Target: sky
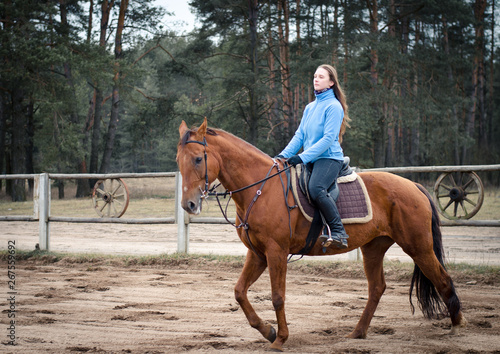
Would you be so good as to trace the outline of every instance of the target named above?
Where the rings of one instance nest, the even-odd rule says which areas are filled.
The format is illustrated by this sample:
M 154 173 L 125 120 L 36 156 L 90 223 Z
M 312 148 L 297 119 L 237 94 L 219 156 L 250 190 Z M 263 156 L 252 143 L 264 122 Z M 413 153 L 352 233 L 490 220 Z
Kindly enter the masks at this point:
M 167 16 L 165 20 L 167 27 L 177 31 L 179 33 L 191 31 L 195 26 L 195 16 L 191 13 L 190 8 L 188 4 L 188 0 L 156 0 L 155 3 L 156 6 L 161 6 L 169 12 L 174 13 L 174 16 Z

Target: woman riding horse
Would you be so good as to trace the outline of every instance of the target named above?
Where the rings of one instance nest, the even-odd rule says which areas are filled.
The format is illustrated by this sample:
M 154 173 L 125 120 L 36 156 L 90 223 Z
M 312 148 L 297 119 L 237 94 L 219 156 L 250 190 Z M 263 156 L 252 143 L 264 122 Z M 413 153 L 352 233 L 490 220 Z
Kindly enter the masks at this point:
M 316 99 L 306 106 L 301 122 L 291 141 L 287 146 L 277 157 L 288 158 L 287 162 L 293 166 L 303 163 L 311 170 L 311 174 L 308 187 L 310 196 L 322 214 L 326 222 L 327 235 L 320 237 L 323 247 L 334 245 L 340 248 L 347 248 L 347 236 L 334 199 L 329 195 L 328 191 L 335 182 L 343 165 L 344 157 L 340 143 L 350 120 L 347 113 L 347 105 L 345 95 L 338 81 L 338 77 L 335 68 L 329 65 L 323 64 L 316 69 L 313 82 Z M 302 147 L 304 152 L 297 155 Z
M 231 134 L 221 130 L 208 129 L 206 119 L 199 128 L 190 130 L 184 121 L 179 127 L 180 139 L 177 152 L 177 161 L 182 177 L 182 193 L 181 205 L 190 214 L 200 214 L 202 207 L 202 201 L 207 195 L 209 185 L 217 178 L 228 191 L 235 202 L 239 237 L 248 249 L 244 267 L 235 288 L 235 296 L 252 327 L 257 329 L 271 344 L 272 349 L 281 351 L 289 335 L 285 312 L 285 299 L 287 260 L 289 254 L 297 254 L 304 246 L 311 223 L 304 217 L 298 208 L 289 208 L 294 202 L 293 195 L 284 190 L 280 174 L 261 183 L 256 183 L 273 172 L 280 173 L 284 167 L 262 151 Z M 384 253 L 396 242 L 416 263 L 409 296 L 415 286 L 419 306 L 426 317 L 431 318 L 446 312 L 451 318 L 453 334 L 466 323 L 453 283 L 444 266 L 442 243 L 437 211 L 431 198 L 424 188 L 407 179 L 389 173 L 379 172 L 359 173 L 370 196 L 373 218 L 364 224 L 347 224 L 345 228 L 349 235 L 349 246 L 344 249 L 329 247 L 324 254 L 321 242 L 317 242 L 307 255 L 332 255 L 347 252 L 360 247 L 363 255 L 364 268 L 368 283 L 368 301 L 357 325 L 349 335 L 350 338 L 365 338 L 378 303 L 386 288 L 383 267 Z M 248 299 L 247 293 L 250 286 L 259 278 L 268 267 L 272 291 L 272 302 L 276 315 L 278 330 L 258 316 Z

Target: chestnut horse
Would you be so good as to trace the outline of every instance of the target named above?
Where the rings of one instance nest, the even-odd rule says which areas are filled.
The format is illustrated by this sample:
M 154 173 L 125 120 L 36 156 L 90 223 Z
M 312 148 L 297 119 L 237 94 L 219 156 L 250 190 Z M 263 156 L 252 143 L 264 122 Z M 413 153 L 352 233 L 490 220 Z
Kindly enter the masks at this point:
M 217 179 L 229 190 L 236 206 L 238 235 L 248 249 L 244 267 L 235 287 L 235 296 L 250 324 L 272 343 L 271 349 L 282 351 L 289 334 L 285 314 L 285 291 L 288 255 L 297 253 L 303 248 L 311 224 L 305 219 L 298 208 L 288 209 L 295 204 L 292 194 L 285 193 L 282 179 L 279 175 L 271 177 L 284 169 L 269 156 L 250 144 L 225 131 L 207 128 L 206 118 L 199 128 L 190 130 L 183 120 L 179 128 L 180 138 L 177 154 L 177 161 L 182 177 L 182 206 L 189 214 L 199 214 L 210 183 Z M 307 255 L 332 255 L 347 252 L 360 247 L 363 255 L 364 268 L 368 282 L 368 301 L 359 321 L 348 338 L 365 338 L 369 325 L 386 286 L 383 269 L 383 256 L 392 244 L 397 243 L 415 262 L 415 269 L 410 289 L 410 297 L 415 284 L 419 306 L 426 317 L 431 318 L 445 313 L 451 317 L 452 333 L 458 333 L 458 329 L 466 324 L 453 283 L 443 264 L 443 252 L 437 212 L 430 196 L 422 187 L 411 181 L 393 174 L 381 172 L 359 173 L 366 186 L 372 203 L 373 219 L 365 224 L 349 224 L 344 227 L 350 236 L 348 249 L 328 248 L 326 254 L 318 241 Z M 258 317 L 246 295 L 250 286 L 259 278 L 267 267 L 269 271 L 272 291 L 272 303 L 276 314 L 278 330 Z

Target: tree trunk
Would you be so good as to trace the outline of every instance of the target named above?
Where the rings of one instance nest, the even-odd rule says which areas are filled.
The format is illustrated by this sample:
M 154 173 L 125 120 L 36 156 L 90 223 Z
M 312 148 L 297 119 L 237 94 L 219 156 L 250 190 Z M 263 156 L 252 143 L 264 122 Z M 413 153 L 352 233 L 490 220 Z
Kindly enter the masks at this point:
M 6 147 L 7 141 L 7 119 L 10 114 L 10 107 L 8 103 L 8 95 L 0 90 L 0 173 L 9 173 L 8 167 L 10 162 L 10 157 L 8 154 Z M 4 30 L 8 30 L 11 26 L 12 21 L 10 14 L 12 6 L 12 0 L 6 0 L 4 3 L 4 12 L 0 14 L 0 15 L 5 21 L 2 25 Z M 11 191 L 10 184 L 11 186 L 10 180 L 5 180 L 5 190 L 8 195 Z M 6 36 L 2 36 L 2 47 L 8 48 L 8 39 Z M 0 57 L 0 61 L 2 65 L 9 60 L 6 54 L 5 56 Z M 6 82 L 4 82 L 4 78 L 0 77 L 0 87 L 6 87 Z M 1 189 L 3 180 L 0 180 L 0 191 Z
M 420 123 L 421 117 L 419 111 L 415 111 L 415 120 L 411 124 L 410 133 L 411 137 L 410 144 L 409 160 L 410 166 L 416 166 L 420 165 Z M 419 75 L 419 68 L 416 62 L 413 65 L 413 73 L 414 77 L 413 84 L 413 96 L 414 98 L 418 97 Z M 420 40 L 420 30 L 419 23 L 415 20 L 414 40 L 416 46 Z
M 34 174 L 33 154 L 34 150 L 34 138 L 35 134 L 34 117 L 34 103 L 33 98 L 30 97 L 29 102 L 26 108 L 26 145 L 25 143 L 26 158 L 25 173 L 30 174 Z M 34 179 L 28 179 L 27 181 L 30 192 L 32 192 L 34 187 Z
M 478 100 L 481 105 L 483 96 L 480 90 L 484 85 L 482 77 L 483 76 L 484 60 L 484 19 L 487 2 L 486 0 L 476 0 L 474 5 L 475 27 L 475 51 L 473 68 L 472 73 L 472 88 L 470 97 L 471 103 L 470 107 L 467 113 L 465 129 L 465 136 L 471 139 L 474 139 L 475 118 L 477 110 Z M 472 159 L 471 150 L 465 143 L 462 149 L 462 164 L 470 164 Z
M 495 44 L 495 25 L 496 27 L 495 18 L 495 0 L 492 0 L 491 8 L 491 22 L 490 59 L 489 64 L 490 68 L 489 79 L 489 90 L 488 105 L 487 124 L 486 128 L 488 132 L 486 138 L 488 147 L 492 143 L 493 139 L 493 128 L 494 94 L 494 82 Z
M 332 48 L 333 46 L 332 55 L 332 62 L 334 66 L 337 66 L 338 56 L 339 43 L 340 35 L 339 20 L 338 22 L 339 14 L 339 0 L 335 0 L 334 2 L 333 21 L 333 39 Z M 297 3 L 299 3 L 299 0 L 297 0 Z
M 344 50 L 344 71 L 343 82 L 344 88 L 345 90 L 348 86 L 348 78 L 347 74 L 348 70 L 347 71 L 348 65 L 349 56 L 348 39 L 347 41 L 348 31 L 343 30 L 343 34 L 344 38 L 343 42 Z M 345 0 L 341 1 L 342 5 L 344 9 L 344 14 L 345 20 L 344 18 L 345 23 L 349 23 L 350 19 L 349 17 L 350 15 L 348 10 L 347 9 L 347 1 Z
M 372 96 L 372 113 L 376 124 L 373 136 L 374 147 L 373 145 L 374 163 L 375 167 L 383 167 L 385 163 L 385 145 L 386 141 L 385 137 L 386 131 L 384 122 L 384 118 L 378 107 L 378 102 L 374 102 L 376 101 L 378 82 L 378 71 L 377 67 L 379 59 L 376 47 L 378 32 L 378 0 L 366 0 L 369 12 L 370 22 L 371 47 L 370 52 L 370 59 L 371 63 L 370 68 L 370 77 Z
M 103 95 L 101 89 L 101 84 L 98 79 L 94 83 L 94 93 L 91 101 L 86 124 L 84 128 L 89 132 L 92 130 L 91 141 L 91 146 L 89 168 L 89 173 L 98 173 L 98 161 L 100 141 L 101 132 L 100 131 L 100 124 L 102 107 Z M 111 9 L 114 4 L 114 0 L 110 1 L 104 0 L 101 5 L 100 42 L 99 40 L 99 45 L 104 51 L 106 43 L 106 37 Z M 89 187 L 92 188 L 96 182 L 96 180 L 89 180 Z
M 476 21 L 479 22 L 478 45 L 478 63 L 477 61 L 478 69 L 478 88 L 479 122 L 479 134 L 478 138 L 480 153 L 486 152 L 487 147 L 487 120 L 485 100 L 485 91 L 486 87 L 485 82 L 486 81 L 485 74 L 486 74 L 485 65 L 485 13 L 487 5 L 487 0 L 476 1 L 478 8 L 476 17 Z
M 53 138 L 54 146 L 58 147 L 58 152 L 60 156 L 65 152 L 62 151 L 61 144 L 61 135 L 59 127 L 58 117 L 58 113 L 54 111 L 53 116 Z M 59 192 L 58 198 L 63 200 L 64 196 L 64 180 L 56 180 L 58 181 L 54 183 L 58 186 L 58 194 Z M 62 160 L 58 160 L 55 164 L 58 171 L 62 171 L 62 167 L 60 161 Z
M 87 43 L 90 43 L 91 39 L 93 24 L 93 16 L 94 2 L 95 1 L 91 0 L 89 2 L 89 14 L 88 19 L 87 38 Z
M 400 150 L 402 153 L 402 161 L 405 166 L 410 164 L 411 137 L 409 124 L 408 120 L 405 120 L 402 110 L 399 111 L 400 117 L 400 124 L 402 131 L 402 139 L 401 141 L 402 145 Z M 409 18 L 407 16 L 401 19 L 401 53 L 406 56 L 408 56 L 409 38 L 410 26 L 409 22 Z M 403 102 L 409 99 L 409 85 L 410 85 L 407 79 L 403 76 L 400 83 L 400 95 Z
M 25 98 L 25 94 L 22 88 L 23 84 L 17 84 L 12 91 L 12 123 L 11 146 L 11 165 L 13 174 L 22 174 L 26 173 L 26 125 L 27 125 L 25 109 L 23 102 Z M 14 180 L 11 187 L 11 195 L 12 201 L 26 201 L 25 179 Z
M 278 29 L 279 45 L 280 61 L 281 75 L 282 93 L 284 120 L 285 135 L 289 137 L 294 133 L 293 124 L 289 124 L 293 121 L 292 113 L 293 103 L 293 93 L 290 85 L 289 40 L 289 7 L 288 0 L 279 0 L 278 5 Z
M 72 102 L 70 109 L 70 121 L 75 127 L 79 124 L 77 100 L 75 86 L 70 63 L 68 62 L 63 63 L 64 75 L 71 94 Z M 68 33 L 69 25 L 67 19 L 67 13 L 66 0 L 59 0 L 60 9 L 61 27 L 64 29 L 62 33 L 65 41 L 69 42 L 69 31 Z M 76 198 L 90 196 L 90 190 L 88 182 L 84 179 L 77 179 L 77 183 Z M 81 171 L 81 165 L 85 166 L 85 162 L 77 159 L 74 162 L 76 170 L 80 173 L 85 173 L 88 171 Z M 84 150 L 86 150 L 86 139 L 82 137 L 81 143 Z M 64 199 L 64 188 L 62 195 Z M 61 199 L 61 191 L 59 198 Z
M 0 92 L 0 174 L 5 174 L 6 172 L 5 168 L 6 150 L 5 142 L 6 132 L 7 113 L 4 107 L 5 107 L 4 102 L 4 95 Z M 0 191 L 2 190 L 3 180 L 0 180 Z
M 271 132 L 273 131 L 275 124 L 275 118 L 277 115 L 277 108 L 275 90 L 275 82 L 276 78 L 275 69 L 275 58 L 272 50 L 267 51 L 267 64 L 269 72 L 268 78 L 269 82 L 269 92 L 266 96 L 268 108 L 267 115 L 268 123 L 271 128 Z M 268 47 L 273 49 L 273 39 L 271 26 L 269 23 L 268 33 Z
M 92 129 L 91 155 L 90 158 L 90 173 L 98 173 L 98 155 L 99 151 L 100 131 L 100 127 L 103 97 L 100 89 L 96 88 L 94 92 L 93 101 L 92 103 L 94 110 L 89 129 Z
M 305 93 L 303 81 L 304 76 L 299 75 L 296 80 L 298 82 L 295 88 L 294 101 L 293 115 L 294 119 L 293 124 L 293 130 L 296 130 L 299 124 L 299 120 L 302 111 L 301 107 L 302 107 L 301 103 L 307 100 L 307 97 L 304 97 Z M 301 7 L 301 0 L 296 0 L 296 36 L 297 50 L 296 54 L 299 59 L 302 55 L 301 30 L 301 21 L 300 17 Z
M 119 93 L 121 74 L 119 61 L 122 56 L 122 35 L 124 27 L 125 16 L 128 6 L 129 0 L 122 0 L 120 4 L 120 8 L 115 39 L 115 69 L 114 82 L 112 94 L 112 99 L 111 112 L 103 155 L 100 169 L 100 173 L 107 173 L 110 167 L 115 138 L 119 120 L 120 100 Z
M 459 166 L 460 163 L 460 150 L 458 138 L 459 138 L 459 130 L 458 111 L 457 107 L 454 103 L 451 108 L 451 128 L 453 131 L 453 139 L 454 147 L 453 151 L 454 163 Z M 447 57 L 450 57 L 449 36 L 448 32 L 447 19 L 443 15 L 442 19 L 443 33 L 443 37 L 444 51 Z M 454 83 L 455 79 L 453 73 L 452 67 L 449 64 L 447 74 L 450 87 L 455 87 L 456 85 Z
M 21 76 L 9 83 L 11 88 L 10 93 L 10 102 L 9 113 L 11 120 L 10 133 L 10 155 L 8 160 L 6 156 L 6 173 L 21 174 L 26 174 L 27 158 L 26 154 L 27 136 L 27 128 L 29 124 L 27 120 L 27 115 L 28 108 L 25 103 L 27 94 L 24 88 L 26 84 L 23 80 L 22 76 L 25 70 L 21 60 L 14 61 L 12 62 L 16 67 L 15 69 Z M 20 180 L 8 180 L 7 184 L 12 201 L 26 201 L 25 179 Z M 4 15 L 6 20 L 2 25 L 6 28 L 11 27 L 13 22 L 11 16 L 11 12 L 13 9 L 12 1 L 5 1 L 5 11 Z M 26 19 L 18 19 L 17 23 L 20 27 Z M 14 58 L 5 57 L 3 61 L 10 61 Z M 5 135 L 6 140 L 9 137 Z
M 389 167 L 394 166 L 395 150 L 395 138 L 394 105 L 391 101 L 384 103 L 384 115 L 386 118 L 387 140 L 385 156 L 385 166 Z M 396 37 L 396 30 L 395 21 L 393 21 L 396 17 L 395 0 L 390 0 L 389 9 L 389 16 L 388 35 L 391 40 L 395 41 Z M 397 80 L 394 68 L 390 67 L 386 67 L 386 76 L 384 80 L 384 85 L 387 92 L 393 92 L 393 82 Z
M 259 72 L 258 71 L 258 33 L 257 24 L 259 12 L 258 5 L 258 0 L 248 0 L 249 10 L 249 17 L 248 15 L 250 38 L 250 53 L 252 75 L 250 84 L 248 88 L 250 110 L 249 117 L 249 142 L 256 145 L 258 138 L 259 112 L 258 111 L 258 99 L 257 88 Z

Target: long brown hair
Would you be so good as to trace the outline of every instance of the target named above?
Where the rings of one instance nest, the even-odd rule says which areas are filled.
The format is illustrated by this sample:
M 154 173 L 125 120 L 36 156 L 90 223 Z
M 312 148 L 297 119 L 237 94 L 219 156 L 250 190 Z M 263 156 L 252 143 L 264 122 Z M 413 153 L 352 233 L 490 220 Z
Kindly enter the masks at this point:
M 332 88 L 336 97 L 342 105 L 344 111 L 344 115 L 339 135 L 339 142 L 341 143 L 343 139 L 343 135 L 345 134 L 347 127 L 351 127 L 349 123 L 351 120 L 348 114 L 348 106 L 346 100 L 346 96 L 342 88 L 339 83 L 336 69 L 332 66 L 327 64 L 322 64 L 317 68 L 321 68 L 325 70 L 329 73 L 330 80 L 334 82 L 334 84 Z

